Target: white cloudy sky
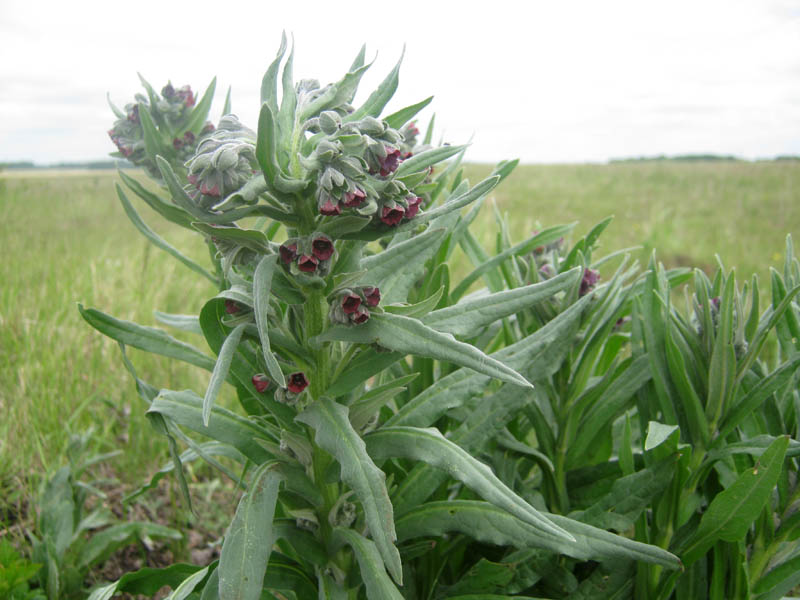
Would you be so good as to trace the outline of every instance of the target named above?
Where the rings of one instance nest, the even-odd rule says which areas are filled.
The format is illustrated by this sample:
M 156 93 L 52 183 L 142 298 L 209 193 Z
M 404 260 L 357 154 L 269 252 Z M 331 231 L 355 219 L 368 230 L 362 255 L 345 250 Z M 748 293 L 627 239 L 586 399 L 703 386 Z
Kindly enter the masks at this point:
M 227 86 L 232 87 L 234 113 L 255 128 L 260 80 L 278 46 L 282 29 L 294 35 L 296 46 L 295 77 L 333 81 L 342 75 L 363 43 L 377 60 L 362 82 L 362 99 L 385 74 L 407 46 L 399 90 L 389 111 L 434 95 L 434 104 L 422 115 L 425 122 L 435 110 L 440 133 L 455 144 L 474 138 L 468 157 L 477 162 L 519 157 L 528 162 L 600 161 L 621 156 L 688 153 L 726 153 L 751 158 L 800 153 L 800 0 L 617 0 L 444 2 L 408 0 L 274 2 L 145 0 L 132 2 L 0 0 L 0 161 L 31 160 L 42 163 L 103 158 L 113 148 L 105 133 L 113 119 L 105 101 L 106 91 L 121 106 L 138 91 L 138 70 L 158 89 L 168 80 L 202 89 L 214 75 L 218 76 L 218 96 L 211 116 L 218 119 Z

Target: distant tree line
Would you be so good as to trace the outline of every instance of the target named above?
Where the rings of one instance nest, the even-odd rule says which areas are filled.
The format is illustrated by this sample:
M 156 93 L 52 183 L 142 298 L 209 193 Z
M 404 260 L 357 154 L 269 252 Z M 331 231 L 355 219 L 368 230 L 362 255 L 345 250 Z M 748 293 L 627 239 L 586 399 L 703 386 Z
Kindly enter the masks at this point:
M 686 154 L 670 156 L 662 154 L 660 155 L 633 157 L 616 159 L 610 159 L 610 163 L 650 162 L 663 161 L 688 162 L 741 162 L 745 160 L 734 155 L 702 154 Z M 770 159 L 759 159 L 757 160 L 788 161 L 793 161 L 800 160 L 800 156 L 796 155 L 780 155 Z
M 109 159 L 104 160 L 69 162 L 62 162 L 43 165 L 28 161 L 0 162 L 0 170 L 47 169 L 85 169 L 92 170 L 115 169 L 126 169 L 135 168 L 132 164 L 127 161 Z

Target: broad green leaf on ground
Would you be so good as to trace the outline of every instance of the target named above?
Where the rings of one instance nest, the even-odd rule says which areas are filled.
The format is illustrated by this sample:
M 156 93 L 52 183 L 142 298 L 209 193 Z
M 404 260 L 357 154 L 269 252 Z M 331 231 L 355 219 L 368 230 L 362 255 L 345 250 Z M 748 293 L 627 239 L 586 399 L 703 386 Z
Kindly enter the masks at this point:
M 309 406 L 297 416 L 297 420 L 315 429 L 315 440 L 318 445 L 335 457 L 341 468 L 341 477 L 353 490 L 360 501 L 364 510 L 367 525 L 388 571 L 396 582 L 402 583 L 402 567 L 399 553 L 394 544 L 396 538 L 392 505 L 386 488 L 385 475 L 372 461 L 360 436 L 353 428 L 349 420 L 347 408 L 327 398 L 322 398 Z
M 194 591 L 198 584 L 200 584 L 206 577 L 210 567 L 208 566 L 187 577 L 165 600 L 186 600 Z
M 219 569 L 219 590 L 220 600 L 256 600 L 260 598 L 270 553 L 275 540 L 272 525 L 279 487 L 282 475 L 276 468 L 277 462 L 266 462 L 254 472 L 246 493 L 242 496 L 231 524 L 225 537 L 220 556 Z
M 183 536 L 179 531 L 157 523 L 145 522 L 134 522 L 130 521 L 113 525 L 101 531 L 93 533 L 88 542 L 82 547 L 79 564 L 80 568 L 88 568 L 94 563 L 102 561 L 118 549 L 144 537 L 162 538 L 174 540 L 180 540 Z
M 109 600 L 118 592 L 126 592 L 130 594 L 139 594 L 153 597 L 164 585 L 174 589 L 190 576 L 203 569 L 202 567 L 183 563 L 176 563 L 164 568 L 155 568 L 147 567 L 125 574 L 117 582 L 96 589 L 89 595 L 89 600 Z
M 148 327 L 131 322 L 118 319 L 92 308 L 85 309 L 80 303 L 78 307 L 84 319 L 93 327 L 105 335 L 122 343 L 145 351 L 177 359 L 211 371 L 214 369 L 215 360 L 194 347 L 174 338 L 161 329 Z
M 452 477 L 459 480 L 486 500 L 525 521 L 541 533 L 570 541 L 572 537 L 542 517 L 540 513 L 498 479 L 489 467 L 477 460 L 456 444 L 448 440 L 435 428 L 392 427 L 384 428 L 365 436 L 368 454 L 377 460 L 402 457 L 420 461 L 447 472 Z
M 357 327 L 335 326 L 316 338 L 319 341 L 342 341 L 369 344 L 376 343 L 393 351 L 446 361 L 461 365 L 506 382 L 525 387 L 531 387 L 531 384 L 515 371 L 497 360 L 486 355 L 475 347 L 457 340 L 451 335 L 440 333 L 416 319 L 388 313 L 373 314 L 369 321 Z
M 403 600 L 403 596 L 386 573 L 380 553 L 374 542 L 360 535 L 352 529 L 336 528 L 334 532 L 334 538 L 338 543 L 349 545 L 353 550 L 359 565 L 362 578 L 364 582 L 369 600 Z
M 782 467 L 789 440 L 789 436 L 780 436 L 768 447 L 757 461 L 754 467 L 741 473 L 733 484 L 715 497 L 704 514 L 697 529 L 682 557 L 685 564 L 690 565 L 706 553 L 709 548 L 718 540 L 737 542 L 743 539 L 754 520 L 758 517 L 769 498 L 778 480 Z

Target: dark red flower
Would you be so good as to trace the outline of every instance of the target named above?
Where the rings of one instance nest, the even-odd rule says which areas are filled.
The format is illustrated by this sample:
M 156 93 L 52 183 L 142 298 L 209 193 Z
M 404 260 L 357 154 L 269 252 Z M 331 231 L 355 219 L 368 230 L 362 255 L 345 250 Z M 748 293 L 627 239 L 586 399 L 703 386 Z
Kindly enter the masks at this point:
M 215 131 L 215 127 L 213 123 L 207 121 L 204 125 L 203 129 L 201 131 L 201 135 L 209 133 Z
M 406 208 L 404 216 L 408 219 L 415 217 L 419 210 L 422 198 L 418 197 L 409 197 L 407 200 L 408 208 Z
M 175 90 L 171 83 L 169 83 L 161 89 L 161 94 L 163 97 L 168 99 L 173 97 L 175 94 Z
M 138 124 L 140 122 L 139 111 L 139 105 L 135 104 L 130 112 L 128 113 L 127 118 L 128 121 Z
M 191 89 L 189 85 L 186 85 L 177 90 L 176 94 L 183 102 L 186 107 L 192 107 L 195 103 L 195 99 Z
M 319 262 L 317 258 L 313 256 L 301 255 L 297 261 L 298 267 L 301 271 L 311 273 L 316 271 Z
M 195 135 L 190 131 L 186 131 L 183 136 L 183 140 L 184 144 L 189 145 L 193 144 L 195 140 Z
M 225 308 L 225 312 L 229 314 L 238 314 L 242 309 L 240 304 L 230 299 L 226 299 L 224 304 Z
M 405 215 L 405 211 L 399 206 L 396 205 L 392 207 L 388 206 L 383 206 L 381 214 L 381 221 L 387 225 L 392 226 L 396 226 L 402 219 Z
M 394 149 L 387 146 L 386 149 L 387 154 L 386 157 L 380 160 L 380 175 L 385 177 L 395 171 L 398 167 L 402 159 L 401 153 L 398 149 Z
M 172 142 L 173 148 L 176 150 L 180 150 L 183 146 L 184 144 L 183 139 L 179 138 L 174 138 Z
M 599 279 L 599 273 L 597 270 L 586 268 L 584 271 L 580 286 L 579 295 L 583 296 L 592 290 Z
M 379 287 L 367 286 L 360 289 L 364 295 L 366 302 L 369 306 L 374 307 L 378 305 L 380 301 L 381 297 Z
M 297 255 L 297 243 L 292 243 L 290 244 L 282 244 L 279 249 L 281 260 L 284 264 L 288 265 L 296 259 Z
M 297 372 L 291 374 L 288 379 L 288 383 L 287 386 L 289 391 L 296 394 L 302 393 L 309 384 L 308 380 L 303 372 Z
M 363 307 L 359 307 L 357 311 L 349 315 L 350 321 L 356 324 L 361 324 L 369 320 L 370 315 L 368 310 Z
M 360 206 L 366 198 L 366 194 L 360 189 L 356 188 L 354 192 L 345 192 L 343 199 L 343 203 L 345 207 L 351 208 Z
M 263 393 L 269 388 L 270 382 L 268 378 L 262 373 L 253 375 L 251 380 L 254 387 L 259 393 Z
M 338 203 L 333 203 L 332 199 L 328 198 L 324 204 L 319 208 L 320 214 L 327 216 L 336 216 L 341 214 L 341 208 Z
M 361 303 L 361 297 L 356 294 L 348 293 L 341 298 L 341 306 L 344 313 L 349 314 L 355 313 L 359 310 Z
M 320 235 L 312 241 L 312 252 L 314 256 L 320 260 L 327 260 L 334 254 L 334 247 L 332 241 L 326 236 Z
M 209 189 L 207 182 L 203 181 L 200 187 L 200 192 L 205 195 L 217 197 L 220 196 L 220 192 L 219 187 L 216 183 L 211 187 Z
M 187 174 L 187 179 L 191 184 L 196 186 L 199 179 L 197 175 L 195 174 L 189 174 L 188 176 Z
M 421 133 L 420 132 L 416 125 L 416 121 L 412 121 L 408 126 L 407 130 L 410 136 L 417 136 Z

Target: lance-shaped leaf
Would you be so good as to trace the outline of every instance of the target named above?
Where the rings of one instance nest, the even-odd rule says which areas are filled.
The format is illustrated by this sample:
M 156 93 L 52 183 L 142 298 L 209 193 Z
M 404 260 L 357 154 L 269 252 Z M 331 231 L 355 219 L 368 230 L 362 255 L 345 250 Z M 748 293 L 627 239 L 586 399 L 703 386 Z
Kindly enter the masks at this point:
M 774 441 L 761 456 L 752 469 L 747 469 L 725 490 L 715 497 L 704 514 L 696 531 L 683 555 L 684 564 L 690 565 L 706 553 L 709 548 L 718 540 L 737 542 L 743 539 L 752 523 L 758 516 L 769 499 L 779 477 L 788 445 L 789 436 L 781 436 Z
M 86 309 L 79 303 L 78 308 L 84 319 L 93 327 L 105 335 L 121 343 L 149 352 L 181 360 L 200 367 L 210 371 L 214 370 L 215 360 L 194 347 L 176 339 L 160 329 L 143 326 L 129 321 L 120 320 L 95 309 Z
M 576 268 L 543 282 L 492 294 L 470 298 L 457 304 L 434 311 L 422 318 L 422 322 L 437 330 L 459 336 L 467 336 L 496 321 L 520 311 L 574 285 L 580 277 L 583 270 Z
M 317 96 L 305 105 L 300 107 L 299 120 L 303 122 L 310 118 L 319 114 L 323 111 L 336 108 L 351 101 L 362 76 L 371 65 L 372 63 L 360 66 L 350 71 L 339 81 L 328 86 Z
M 384 119 L 390 127 L 398 129 L 404 125 L 429 104 L 433 100 L 433 96 L 431 96 L 419 102 L 399 110 L 388 116 Z
M 186 129 L 192 132 L 196 136 L 200 134 L 205 125 L 211 105 L 215 91 L 216 83 L 216 77 L 214 77 L 207 88 L 199 102 L 197 102 L 189 116 L 186 126 Z
M 195 315 L 168 313 L 155 310 L 153 314 L 157 321 L 161 323 L 183 331 L 202 335 L 202 329 L 199 322 L 199 317 Z
M 420 171 L 445 160 L 457 154 L 467 147 L 464 145 L 456 145 L 454 146 L 444 146 L 423 151 L 403 161 L 397 169 L 395 173 L 395 177 L 399 177 Z
M 169 221 L 186 228 L 191 229 L 191 224 L 192 218 L 186 211 L 172 204 L 167 202 L 155 194 L 145 189 L 143 185 L 120 169 L 118 174 L 128 188 L 138 196 L 154 210 L 160 214 Z
M 181 540 L 183 536 L 179 531 L 157 523 L 128 521 L 122 523 L 118 523 L 93 534 L 86 544 L 82 546 L 78 566 L 82 569 L 87 569 L 93 564 L 103 561 L 115 551 L 144 537 L 161 538 L 166 538 L 174 540 Z
M 161 153 L 162 139 L 151 114 L 150 109 L 140 104 L 139 116 L 143 134 L 146 154 L 150 160 L 156 160 L 157 156 Z
M 358 120 L 366 116 L 378 117 L 397 89 L 399 78 L 399 72 L 405 50 L 405 48 L 400 58 L 392 70 L 375 90 L 370 95 L 365 103 L 344 119 L 348 122 Z M 389 125 L 395 127 L 395 125 Z
M 272 108 L 274 112 L 278 112 L 277 97 L 277 75 L 281 61 L 286 51 L 287 45 L 287 38 L 284 30 L 281 36 L 281 42 L 275 58 L 268 68 L 263 77 L 260 92 L 260 100 L 262 105 L 267 104 Z
M 89 600 L 110 600 L 117 592 L 127 592 L 131 594 L 140 594 L 152 597 L 165 585 L 173 589 L 177 588 L 182 582 L 195 573 L 202 570 L 199 566 L 182 563 L 175 563 L 163 569 L 147 567 L 125 574 L 116 582 L 100 588 L 96 588 L 89 597 Z
M 202 412 L 203 423 L 207 428 L 209 421 L 211 411 L 223 382 L 227 379 L 233 357 L 237 349 L 246 325 L 244 324 L 238 324 L 233 330 L 226 339 L 221 348 L 204 397 Z
M 417 319 L 388 313 L 373 314 L 369 321 L 356 327 L 335 326 L 315 339 L 319 341 L 340 341 L 369 344 L 376 343 L 385 348 L 398 352 L 452 362 L 509 383 L 525 387 L 532 387 L 530 383 L 515 371 L 501 362 L 486 355 L 475 347 L 457 340 L 451 335 L 441 333 L 425 325 Z
M 602 561 L 612 559 L 637 560 L 659 564 L 676 569 L 681 563 L 674 555 L 660 548 L 637 542 L 561 516 L 546 514 L 552 521 L 569 532 L 575 539 L 571 542 L 542 533 L 523 521 L 489 503 L 469 500 L 452 500 L 427 503 L 396 519 L 398 536 L 401 541 L 418 537 L 436 536 L 451 532 L 460 532 L 484 543 L 513 546 L 519 548 L 541 548 L 583 560 Z
M 182 582 L 165 600 L 186 600 L 192 593 L 197 586 L 206 578 L 210 566 L 208 566 L 191 575 Z
M 318 445 L 335 457 L 341 468 L 341 479 L 351 487 L 359 499 L 364 510 L 367 525 L 388 571 L 396 582 L 402 583 L 402 569 L 399 552 L 394 544 L 396 538 L 392 505 L 385 485 L 385 475 L 374 463 L 367 452 L 364 442 L 352 426 L 349 420 L 347 408 L 324 397 L 307 407 L 296 419 L 315 429 L 315 440 Z
M 127 215 L 136 228 L 154 245 L 168 253 L 194 271 L 210 280 L 213 284 L 218 285 L 217 278 L 195 262 L 187 257 L 174 247 L 159 236 L 144 223 L 138 213 L 128 199 L 119 184 L 115 184 L 116 190 L 119 198 Z
M 277 260 L 277 255 L 268 255 L 261 260 L 255 270 L 253 282 L 253 287 L 255 315 L 262 350 L 268 371 L 279 387 L 286 387 L 285 378 L 270 348 L 269 331 L 269 319 L 268 310 L 272 279 Z
M 409 289 L 416 278 L 410 278 L 406 274 L 413 273 L 418 265 L 422 265 L 435 254 L 446 232 L 444 228 L 435 228 L 397 244 L 375 255 L 361 259 L 360 270 L 367 271 L 362 280 L 363 284 L 376 286 L 380 288 L 383 303 L 388 304 L 395 302 L 405 302 L 407 298 Z
M 580 324 L 581 317 L 590 299 L 587 295 L 537 331 L 516 343 L 490 355 L 513 369 L 525 370 L 530 380 L 534 381 L 548 376 L 557 370 L 572 345 L 572 339 Z M 403 425 L 424 427 L 433 423 L 444 413 L 463 404 L 469 398 L 482 393 L 488 380 L 484 375 L 471 371 L 460 369 L 438 380 L 431 386 L 403 405 L 395 415 L 387 421 L 387 425 Z
M 278 463 L 272 461 L 259 466 L 254 473 L 246 493 L 242 496 L 222 546 L 219 565 L 219 600 L 256 600 L 260 598 L 263 586 L 264 576 L 275 539 L 272 525 L 279 487 L 282 476 L 276 468 Z
M 193 222 L 192 224 L 195 229 L 211 237 L 231 242 L 262 254 L 269 251 L 269 242 L 264 233 L 258 230 L 252 229 L 244 229 L 237 226 L 214 226 L 207 223 L 199 222 Z
M 216 440 L 230 444 L 255 463 L 260 464 L 269 459 L 271 455 L 258 443 L 257 439 L 269 437 L 255 423 L 219 406 L 212 407 L 213 419 L 209 420 L 208 428 L 203 424 L 202 413 L 203 399 L 190 390 L 178 391 L 162 390 L 150 406 L 148 413 L 158 413 L 171 419 L 178 424 Z
M 377 460 L 402 457 L 421 461 L 445 471 L 491 503 L 505 510 L 534 527 L 539 532 L 572 542 L 572 536 L 549 521 L 496 477 L 489 467 L 477 460 L 460 447 L 447 439 L 436 428 L 385 427 L 365 437 L 369 454 Z
M 340 544 L 347 544 L 352 548 L 358 562 L 369 600 L 403 600 L 403 596 L 388 576 L 382 564 L 381 555 L 374 542 L 360 535 L 352 529 L 334 528 L 334 541 Z

